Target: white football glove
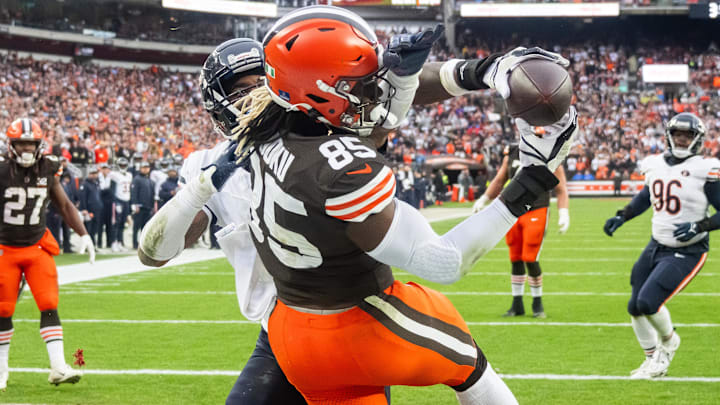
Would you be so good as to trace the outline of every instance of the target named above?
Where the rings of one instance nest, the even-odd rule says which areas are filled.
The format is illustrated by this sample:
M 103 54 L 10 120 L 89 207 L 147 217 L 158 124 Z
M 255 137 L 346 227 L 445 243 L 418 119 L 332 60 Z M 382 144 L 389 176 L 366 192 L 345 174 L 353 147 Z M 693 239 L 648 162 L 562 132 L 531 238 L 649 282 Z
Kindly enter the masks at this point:
M 561 234 L 565 234 L 569 228 L 570 224 L 570 221 L 569 212 L 568 208 L 559 208 L 558 211 L 559 218 L 558 220 L 558 224 L 559 230 L 557 231 Z
M 553 174 L 569 153 L 573 141 L 578 132 L 578 119 L 575 107 L 571 106 L 568 112 L 556 123 L 543 127 L 530 126 L 523 118 L 516 118 L 515 122 L 521 137 L 519 148 L 521 164 L 523 167 L 533 165 L 546 165 Z
M 485 208 L 485 207 L 490 201 L 490 199 L 484 194 L 477 200 L 476 200 L 473 206 L 473 213 L 476 213 L 480 211 Z
M 522 47 L 518 47 L 495 60 L 485 73 L 483 77 L 483 82 L 492 89 L 494 89 L 501 95 L 504 100 L 510 98 L 510 89 L 508 81 L 511 72 L 522 62 L 529 59 L 545 59 L 556 63 L 566 68 L 571 63 L 559 54 L 547 51 L 538 47 L 526 48 Z
M 89 260 L 91 264 L 95 264 L 95 250 L 93 241 L 89 234 L 81 235 L 81 246 L 79 252 L 80 254 L 84 254 L 87 249 L 89 256 Z

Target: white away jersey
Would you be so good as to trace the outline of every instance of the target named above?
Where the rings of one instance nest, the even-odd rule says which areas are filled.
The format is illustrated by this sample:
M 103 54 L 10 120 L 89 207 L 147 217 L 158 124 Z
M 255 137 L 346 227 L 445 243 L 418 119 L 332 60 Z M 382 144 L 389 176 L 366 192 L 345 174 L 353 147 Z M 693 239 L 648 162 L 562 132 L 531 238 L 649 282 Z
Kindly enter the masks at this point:
M 115 183 L 115 192 L 114 197 L 119 200 L 124 201 L 130 201 L 131 195 L 130 193 L 132 181 L 132 174 L 128 172 L 112 171 L 109 176 L 110 180 Z
M 151 171 L 149 177 L 154 182 L 155 186 L 155 200 L 159 199 L 159 192 L 163 183 L 167 180 L 168 176 L 164 171 L 155 169 Z
M 250 217 L 250 174 L 242 169 L 237 169 L 218 193 L 214 194 L 206 204 L 204 209 L 208 216 L 216 218 L 217 224 L 224 228 L 217 232 L 218 242 L 235 271 L 236 293 L 242 314 L 249 320 L 262 320 L 274 304 L 276 292 L 272 279 L 257 256 L 248 228 Z M 213 163 L 228 148 L 229 140 L 218 144 L 213 149 L 192 152 L 184 162 L 180 172 L 181 183 L 189 181 L 199 175 L 201 169 Z
M 696 222 L 705 218 L 708 214 L 709 203 L 704 191 L 704 186 L 706 182 L 720 181 L 720 160 L 713 158 L 708 159 L 698 156 L 691 157 L 681 163 L 672 166 L 667 163 L 662 155 L 653 155 L 642 160 L 639 164 L 640 169 L 645 177 L 645 183 L 650 193 L 650 200 L 654 211 L 652 221 L 652 232 L 653 238 L 662 244 L 671 247 L 679 247 L 691 245 L 706 237 L 706 232 L 699 234 L 694 238 L 686 242 L 680 242 L 673 235 L 676 225 L 687 222 Z

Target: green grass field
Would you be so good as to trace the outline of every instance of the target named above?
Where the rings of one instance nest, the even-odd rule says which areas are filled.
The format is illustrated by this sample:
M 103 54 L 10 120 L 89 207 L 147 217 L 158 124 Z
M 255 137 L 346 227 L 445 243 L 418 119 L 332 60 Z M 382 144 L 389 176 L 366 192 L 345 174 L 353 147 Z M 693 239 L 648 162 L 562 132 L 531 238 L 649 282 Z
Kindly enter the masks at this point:
M 683 342 L 671 366 L 669 377 L 713 377 L 715 382 L 700 382 L 696 380 L 632 381 L 612 377 L 625 377 L 644 360 L 635 338 L 626 311 L 631 266 L 650 237 L 650 213 L 625 224 L 611 239 L 600 230 L 606 218 L 627 201 L 577 199 L 571 200 L 571 229 L 566 235 L 558 235 L 554 208 L 540 261 L 544 271 L 545 308 L 549 318 L 538 321 L 529 316 L 509 320 L 500 316 L 510 307 L 509 263 L 504 242 L 481 260 L 465 278 L 453 286 L 426 284 L 447 293 L 466 320 L 493 367 L 502 374 L 521 404 L 720 404 L 720 298 L 720 235 L 716 235 L 705 267 L 687 289 L 668 304 Z M 61 287 L 60 316 L 64 321 L 66 357 L 71 361 L 71 354 L 78 348 L 84 349 L 87 374 L 79 384 L 55 387 L 46 383 L 47 373 L 33 370 L 48 367 L 47 353 L 38 332 L 38 311 L 28 293 L 19 303 L 15 316 L 15 332 L 10 353 L 10 367 L 27 369 L 11 373 L 7 392 L 0 392 L 0 403 L 67 404 L 221 404 L 253 348 L 260 325 L 243 321 L 235 300 L 233 272 L 224 259 L 131 274 Z M 393 404 L 456 404 L 454 394 L 449 388 L 440 386 L 423 388 L 393 387 Z M 444 232 L 460 220 L 435 223 L 437 231 Z M 420 281 L 398 270 L 397 277 L 404 281 Z M 526 310 L 531 300 L 526 286 Z M 204 370 L 220 375 L 201 375 Z

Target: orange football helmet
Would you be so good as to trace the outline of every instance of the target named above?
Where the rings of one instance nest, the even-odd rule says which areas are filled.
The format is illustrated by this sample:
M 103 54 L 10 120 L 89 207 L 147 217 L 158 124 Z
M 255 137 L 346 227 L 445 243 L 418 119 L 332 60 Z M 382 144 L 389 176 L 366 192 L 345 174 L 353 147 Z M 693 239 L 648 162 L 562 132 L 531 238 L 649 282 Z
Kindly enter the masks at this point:
M 387 111 L 378 101 L 380 91 L 377 86 L 382 49 L 372 28 L 359 16 L 351 11 L 331 6 L 312 6 L 299 9 L 289 13 L 275 23 L 264 39 L 266 83 L 274 102 L 290 111 L 299 110 L 320 121 L 338 127 L 349 129 L 361 135 L 367 135 L 379 119 L 387 115 Z
M 8 148 L 10 156 L 21 166 L 25 167 L 29 167 L 36 163 L 43 152 L 45 148 L 44 136 L 40 127 L 36 122 L 28 118 L 21 118 L 12 122 L 7 130 L 6 134 L 8 142 Z M 36 148 L 34 153 L 18 153 L 13 144 L 18 141 L 27 141 L 36 142 Z

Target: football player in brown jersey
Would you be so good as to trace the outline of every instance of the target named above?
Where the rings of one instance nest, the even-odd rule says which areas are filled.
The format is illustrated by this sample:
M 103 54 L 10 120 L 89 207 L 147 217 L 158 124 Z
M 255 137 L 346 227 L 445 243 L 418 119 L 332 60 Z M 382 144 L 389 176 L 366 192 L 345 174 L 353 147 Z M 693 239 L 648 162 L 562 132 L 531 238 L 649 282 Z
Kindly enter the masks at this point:
M 384 386 L 444 384 L 454 388 L 461 404 L 516 404 L 511 392 L 488 364 L 461 317 L 444 295 L 415 283 L 395 282 L 389 265 L 396 266 L 431 281 L 446 283 L 457 281 L 476 260 L 495 245 L 538 196 L 558 184 L 553 172 L 565 157 L 578 125 L 573 108 L 559 122 L 548 127 L 543 139 L 521 130 L 522 140 L 533 149 L 533 153 L 521 150 L 522 170 L 495 202 L 440 237 L 417 211 L 394 198 L 395 181 L 385 159 L 377 153 L 375 140 L 368 137 L 375 127 L 393 119 L 381 101 L 382 52 L 372 29 L 356 14 L 336 7 L 316 6 L 290 12 L 273 26 L 264 42 L 267 87 L 252 91 L 247 127 L 238 134 L 238 156 L 249 158 L 252 181 L 251 218 L 250 228 L 257 251 L 272 276 L 277 289 L 277 301 L 268 325 L 269 343 L 287 377 L 311 404 L 385 404 Z M 469 65 L 455 62 L 441 67 L 439 86 L 445 95 L 480 88 L 496 88 L 522 55 L 497 55 L 476 72 L 475 88 L 462 87 L 463 78 L 451 77 Z M 395 72 L 401 76 L 419 74 L 420 65 L 414 71 Z M 486 83 L 484 70 L 493 71 Z
M 45 225 L 45 216 L 48 203 L 52 201 L 65 221 L 81 238 L 81 253 L 87 250 L 92 264 L 95 255 L 93 243 L 84 226 L 78 211 L 68 198 L 58 180 L 63 168 L 57 158 L 51 155 L 43 155 L 45 144 L 40 126 L 29 118 L 23 118 L 14 121 L 7 130 L 8 152 L 0 158 L 0 200 L 3 206 L 0 224 L 0 389 L 6 389 L 9 371 L 8 362 L 10 342 L 14 331 L 12 319 L 19 291 L 20 279 L 24 276 L 33 293 L 40 315 L 40 334 L 46 343 L 51 369 L 48 380 L 51 384 L 76 383 L 81 379 L 82 371 L 71 368 L 64 360 L 63 331 L 58 314 L 58 288 L 57 271 L 53 257 L 59 253 L 59 246 Z

